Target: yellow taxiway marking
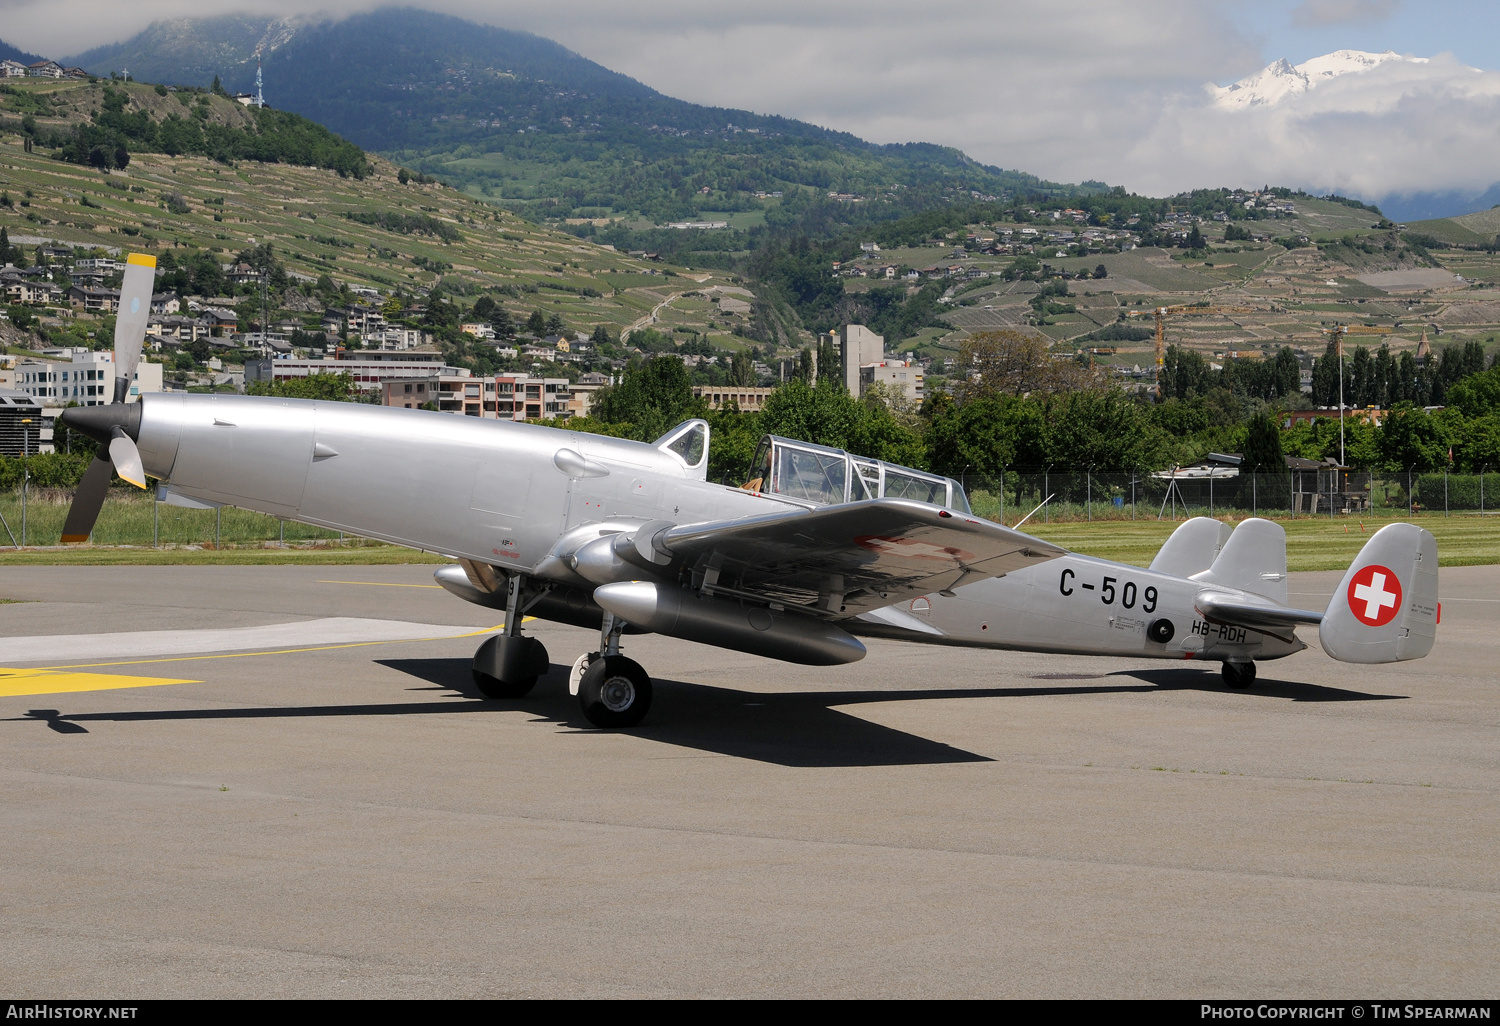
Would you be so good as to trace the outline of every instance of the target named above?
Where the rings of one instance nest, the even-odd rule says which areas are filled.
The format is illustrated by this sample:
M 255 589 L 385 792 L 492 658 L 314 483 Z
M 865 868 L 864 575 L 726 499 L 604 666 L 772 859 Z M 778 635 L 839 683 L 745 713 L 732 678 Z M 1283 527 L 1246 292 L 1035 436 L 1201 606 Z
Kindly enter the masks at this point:
M 202 682 L 197 680 L 157 678 L 95 673 L 61 672 L 97 668 L 187 661 L 228 659 L 323 651 L 422 641 L 449 640 L 487 635 L 504 629 L 504 624 L 461 634 L 419 639 L 399 639 L 247 652 L 184 656 L 21 669 L 0 668 L 0 697 L 5 697 L 126 688 Z
M 401 587 L 406 588 L 441 589 L 441 585 L 412 584 L 380 582 L 332 580 L 320 580 L 316 583 L 323 583 L 370 586 Z
M 9 697 L 181 684 L 200 682 L 193 680 L 93 673 L 61 672 L 45 669 L 22 669 L 0 668 L 0 697 Z

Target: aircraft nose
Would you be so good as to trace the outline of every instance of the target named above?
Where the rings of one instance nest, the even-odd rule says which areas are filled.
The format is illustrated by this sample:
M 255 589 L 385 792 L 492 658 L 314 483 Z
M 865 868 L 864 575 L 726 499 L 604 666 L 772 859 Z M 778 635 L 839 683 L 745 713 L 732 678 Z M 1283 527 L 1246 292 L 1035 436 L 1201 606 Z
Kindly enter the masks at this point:
M 66 426 L 101 444 L 108 444 L 112 437 L 113 429 L 118 426 L 133 440 L 138 441 L 141 421 L 141 403 L 114 403 L 106 405 L 73 407 L 64 410 L 59 417 Z

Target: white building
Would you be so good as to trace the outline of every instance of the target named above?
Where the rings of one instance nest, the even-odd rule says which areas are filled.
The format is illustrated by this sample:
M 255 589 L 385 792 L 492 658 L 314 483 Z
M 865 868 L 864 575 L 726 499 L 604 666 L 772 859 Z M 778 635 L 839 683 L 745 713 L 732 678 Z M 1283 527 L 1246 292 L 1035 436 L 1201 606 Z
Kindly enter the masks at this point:
M 861 386 L 860 391 L 861 395 L 871 383 L 880 382 L 902 393 L 907 399 L 919 402 L 924 398 L 923 371 L 920 365 L 908 361 L 892 360 L 883 360 L 865 365 L 859 368 Z
M 472 377 L 466 368 L 457 372 L 449 367 L 444 373 L 422 378 L 387 379 L 381 384 L 383 405 L 419 409 L 430 404 L 439 411 L 480 418 L 517 421 L 566 419 L 587 410 L 586 402 L 580 404 L 568 379 L 535 377 L 522 373 L 497 375 L 489 378 Z
M 860 395 L 862 391 L 861 368 L 884 360 L 884 338 L 862 325 L 848 324 L 836 332 L 830 332 L 820 336 L 820 343 L 838 344 L 842 363 L 845 386 L 852 395 Z
M 114 385 L 113 353 L 109 351 L 91 351 L 80 347 L 46 351 L 60 358 L 43 360 L 30 359 L 18 362 L 15 371 L 15 388 L 31 396 L 44 407 L 65 406 L 72 402 L 81 405 L 103 405 L 112 402 Z M 137 366 L 127 401 L 135 401 L 142 392 L 163 392 L 163 365 L 142 361 Z
M 378 391 L 387 380 L 428 379 L 442 376 L 467 377 L 472 373 L 466 368 L 446 367 L 441 352 L 403 351 L 349 351 L 344 359 L 309 359 L 285 358 L 250 360 L 245 365 L 246 381 L 280 381 L 304 378 L 314 374 L 349 374 L 360 389 Z

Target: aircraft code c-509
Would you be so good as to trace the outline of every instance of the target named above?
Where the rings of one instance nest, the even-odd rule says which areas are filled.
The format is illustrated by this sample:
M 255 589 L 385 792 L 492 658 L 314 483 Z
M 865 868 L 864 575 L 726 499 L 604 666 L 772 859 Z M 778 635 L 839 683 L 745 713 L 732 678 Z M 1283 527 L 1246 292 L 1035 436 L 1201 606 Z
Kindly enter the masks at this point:
M 1080 581 L 1072 568 L 1065 568 L 1060 573 L 1059 592 L 1066 597 L 1075 594 L 1075 587 L 1090 591 L 1098 590 L 1102 604 L 1111 605 L 1118 601 L 1123 608 L 1133 609 L 1140 597 L 1142 610 L 1147 613 L 1154 612 L 1157 606 L 1158 592 L 1156 587 L 1148 586 L 1141 592 L 1133 581 L 1125 581 L 1122 585 L 1117 577 L 1106 576 L 1098 586 Z

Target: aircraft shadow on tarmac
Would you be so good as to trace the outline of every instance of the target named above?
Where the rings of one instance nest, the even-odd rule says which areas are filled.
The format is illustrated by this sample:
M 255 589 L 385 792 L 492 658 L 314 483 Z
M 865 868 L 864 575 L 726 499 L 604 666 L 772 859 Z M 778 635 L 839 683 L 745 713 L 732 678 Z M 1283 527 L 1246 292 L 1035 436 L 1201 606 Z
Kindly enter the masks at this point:
M 1098 674 L 1041 674 L 1032 679 L 1090 681 L 1066 686 L 761 693 L 666 679 L 655 679 L 656 700 L 650 718 L 631 734 L 668 745 L 791 767 L 856 767 L 989 762 L 987 757 L 841 712 L 839 707 L 895 702 L 1139 693 L 1148 694 L 1179 690 L 1224 691 L 1218 675 L 1202 668 L 1173 667 Z M 89 733 L 83 723 L 356 716 L 479 714 L 523 710 L 563 726 L 588 729 L 575 700 L 566 691 L 567 667 L 554 665 L 531 694 L 520 700 L 483 701 L 472 683 L 468 658 L 376 660 L 378 664 L 425 681 L 430 687 L 411 689 L 449 692 L 443 701 L 311 706 L 150 710 L 66 714 L 54 709 L 34 709 L 18 719 L 44 722 L 57 733 Z M 1383 700 L 1404 697 L 1370 694 L 1316 685 L 1262 679 L 1246 695 L 1314 702 Z M 1126 677 L 1143 683 L 1124 683 Z
M 1409 696 L 1368 693 L 1333 687 L 1259 677 L 1251 688 L 1236 693 L 1248 696 L 1285 699 L 1297 702 L 1336 702 L 1402 700 Z M 1218 672 L 1206 673 L 1203 663 L 1196 667 L 1173 666 L 1115 671 L 1110 677 L 1130 677 L 1147 682 L 1162 690 L 1226 690 Z

